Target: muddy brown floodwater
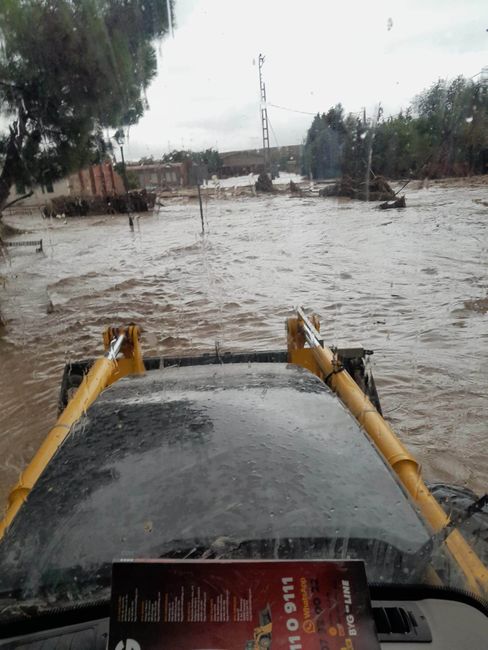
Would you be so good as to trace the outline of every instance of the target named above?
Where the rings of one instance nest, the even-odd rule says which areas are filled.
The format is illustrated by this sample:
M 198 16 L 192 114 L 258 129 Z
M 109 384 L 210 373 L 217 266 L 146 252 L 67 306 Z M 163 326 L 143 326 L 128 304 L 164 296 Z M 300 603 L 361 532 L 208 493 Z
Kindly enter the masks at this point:
M 488 215 L 486 185 L 467 186 L 442 184 L 407 191 L 407 210 L 380 211 L 363 203 L 314 198 L 266 197 L 210 200 L 206 206 L 207 232 L 202 239 L 196 203 L 169 203 L 158 212 L 138 218 L 131 233 L 125 216 L 43 221 L 37 215 L 11 218 L 6 221 L 32 231 L 15 239 L 43 238 L 44 254 L 27 249 L 10 249 L 7 261 L 0 262 L 0 306 L 6 325 L 0 338 L 0 503 L 4 503 L 8 489 L 39 446 L 55 419 L 60 378 L 65 361 L 101 354 L 101 330 L 108 324 L 140 323 L 144 328 L 143 349 L 148 354 L 188 353 L 213 349 L 217 340 L 224 351 L 285 347 L 284 320 L 298 303 L 320 315 L 326 342 L 355 341 L 375 350 L 373 366 L 385 414 L 408 447 L 423 463 L 426 478 L 466 485 L 479 492 L 486 490 L 488 471 L 487 433 L 488 429 Z

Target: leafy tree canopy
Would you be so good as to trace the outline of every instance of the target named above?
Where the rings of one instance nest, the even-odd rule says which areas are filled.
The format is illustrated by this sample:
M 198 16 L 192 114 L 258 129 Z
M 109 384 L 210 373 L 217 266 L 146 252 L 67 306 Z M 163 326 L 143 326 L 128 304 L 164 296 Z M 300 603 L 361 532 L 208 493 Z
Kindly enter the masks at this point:
M 168 31 L 167 0 L 12 0 L 2 0 L 0 7 L 0 111 L 9 126 L 0 138 L 0 209 L 6 203 L 12 184 L 18 182 L 29 186 L 49 182 L 93 160 L 104 156 L 107 148 L 103 137 L 104 129 L 133 124 L 142 116 L 147 105 L 144 93 L 157 72 L 157 60 L 154 43 Z
M 174 150 L 169 153 L 163 155 L 162 162 L 175 162 L 173 163 L 183 162 L 186 160 L 190 160 L 198 164 L 202 164 L 206 166 L 210 174 L 217 173 L 222 169 L 222 161 L 218 151 L 212 148 L 201 151 L 181 150 Z
M 345 116 L 341 106 L 337 105 L 324 114 L 315 116 L 307 134 L 302 162 L 302 172 L 317 179 L 337 176 L 341 174 L 363 179 L 367 173 L 371 155 L 371 168 L 374 173 L 394 178 L 409 176 L 431 176 L 462 175 L 488 172 L 488 86 L 459 77 L 451 81 L 440 80 L 414 98 L 407 110 L 386 118 L 379 113 L 379 120 L 374 123 L 353 114 Z

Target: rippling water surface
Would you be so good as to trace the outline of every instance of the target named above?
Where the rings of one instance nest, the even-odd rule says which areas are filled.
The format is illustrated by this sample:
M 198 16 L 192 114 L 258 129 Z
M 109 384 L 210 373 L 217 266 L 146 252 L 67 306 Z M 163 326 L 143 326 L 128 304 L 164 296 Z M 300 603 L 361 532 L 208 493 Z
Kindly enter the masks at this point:
M 125 217 L 96 217 L 48 223 L 33 215 L 8 220 L 33 232 L 15 239 L 44 238 L 44 255 L 28 249 L 11 249 L 7 261 L 1 263 L 0 306 L 6 325 L 0 338 L 0 502 L 4 502 L 8 489 L 38 447 L 55 418 L 60 379 L 65 361 L 98 355 L 102 350 L 101 333 L 105 325 L 137 322 L 144 327 L 143 348 L 149 354 L 187 353 L 213 349 L 217 340 L 225 351 L 285 347 L 284 320 L 298 303 L 320 315 L 326 342 L 357 341 L 374 350 L 374 370 L 385 414 L 409 448 L 423 463 L 426 477 L 469 486 L 479 492 L 486 490 L 488 471 L 487 433 L 488 429 L 488 253 L 486 186 L 460 187 L 439 186 L 408 191 L 406 211 L 381 211 L 359 202 L 284 196 L 211 200 L 206 205 L 207 231 L 202 238 L 196 203 L 169 203 L 156 214 L 140 216 L 132 233 Z

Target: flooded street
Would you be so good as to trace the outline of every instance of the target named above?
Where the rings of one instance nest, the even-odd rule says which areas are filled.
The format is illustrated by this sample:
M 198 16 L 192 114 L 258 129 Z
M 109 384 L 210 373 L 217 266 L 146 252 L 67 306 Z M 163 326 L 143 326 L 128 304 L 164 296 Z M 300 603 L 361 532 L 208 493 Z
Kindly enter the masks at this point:
M 98 356 L 102 350 L 101 332 L 106 325 L 133 322 L 143 325 L 143 353 L 159 355 L 213 350 L 216 340 L 224 351 L 285 348 L 284 320 L 298 304 L 319 314 L 326 343 L 359 342 L 374 350 L 373 367 L 385 415 L 412 452 L 422 461 L 426 478 L 466 485 L 479 492 L 486 490 L 488 471 L 487 433 L 488 429 L 488 215 L 486 185 L 467 187 L 438 184 L 426 189 L 407 189 L 407 210 L 379 211 L 372 205 L 346 200 L 289 197 L 225 198 L 205 202 L 206 234 L 202 236 L 197 202 L 168 203 L 156 213 L 139 217 L 132 233 L 124 216 L 42 221 L 38 215 L 10 218 L 6 222 L 30 230 L 14 240 L 43 238 L 44 254 L 28 249 L 10 249 L 8 258 L 0 263 L 0 308 L 6 325 L 0 338 L 0 504 L 54 422 L 62 369 L 67 360 Z

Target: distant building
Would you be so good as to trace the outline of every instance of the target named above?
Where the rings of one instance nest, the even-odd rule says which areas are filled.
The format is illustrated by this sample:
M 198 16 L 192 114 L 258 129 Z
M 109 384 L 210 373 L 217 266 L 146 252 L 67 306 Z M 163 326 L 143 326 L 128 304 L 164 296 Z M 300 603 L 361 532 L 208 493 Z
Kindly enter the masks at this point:
M 51 199 L 62 196 L 83 197 L 106 197 L 124 194 L 125 190 L 122 178 L 114 169 L 110 161 L 90 166 L 53 183 L 48 183 L 32 188 L 33 194 L 18 204 L 19 209 L 26 207 L 41 207 L 47 204 Z M 19 184 L 11 192 L 9 200 L 12 201 L 28 193 L 29 189 Z
M 264 171 L 264 157 L 262 149 L 254 149 L 250 150 L 234 151 L 220 153 L 220 157 L 223 163 L 220 176 L 227 177 L 243 175 L 251 173 L 258 174 Z M 291 145 L 280 147 L 270 147 L 270 153 L 271 161 L 274 168 L 280 171 L 285 171 L 293 173 L 300 173 L 300 163 L 303 147 L 303 145 Z
M 239 176 L 251 173 L 258 174 L 264 172 L 264 158 L 262 150 L 244 150 L 242 151 L 235 151 L 220 153 L 220 157 L 222 161 L 221 176 L 226 177 Z
M 13 206 L 14 210 L 21 210 L 27 207 L 31 208 L 36 207 L 41 207 L 47 204 L 52 198 L 56 197 L 69 195 L 70 189 L 68 178 L 44 185 L 39 185 L 33 188 L 26 188 L 23 184 L 18 184 L 12 188 L 9 197 L 8 202 L 18 199 L 27 193 L 32 190 L 32 195 Z
M 153 191 L 156 190 L 163 190 L 167 188 L 175 188 L 196 186 L 199 181 L 208 180 L 208 172 L 205 166 L 198 165 L 189 160 L 183 162 L 175 163 L 169 163 L 159 162 L 143 164 L 135 164 L 129 163 L 127 166 L 127 172 L 132 176 L 136 176 L 139 188 Z
M 188 185 L 188 166 L 184 163 L 152 163 L 139 165 L 129 163 L 126 168 L 129 175 L 137 177 L 138 187 L 149 190 L 161 189 L 165 186 L 174 187 L 182 187 Z
M 111 163 L 107 161 L 101 164 L 93 165 L 86 169 L 80 170 L 76 173 L 69 176 L 68 181 L 71 196 L 98 196 L 102 197 L 118 195 L 126 193 L 122 177 L 115 171 Z

